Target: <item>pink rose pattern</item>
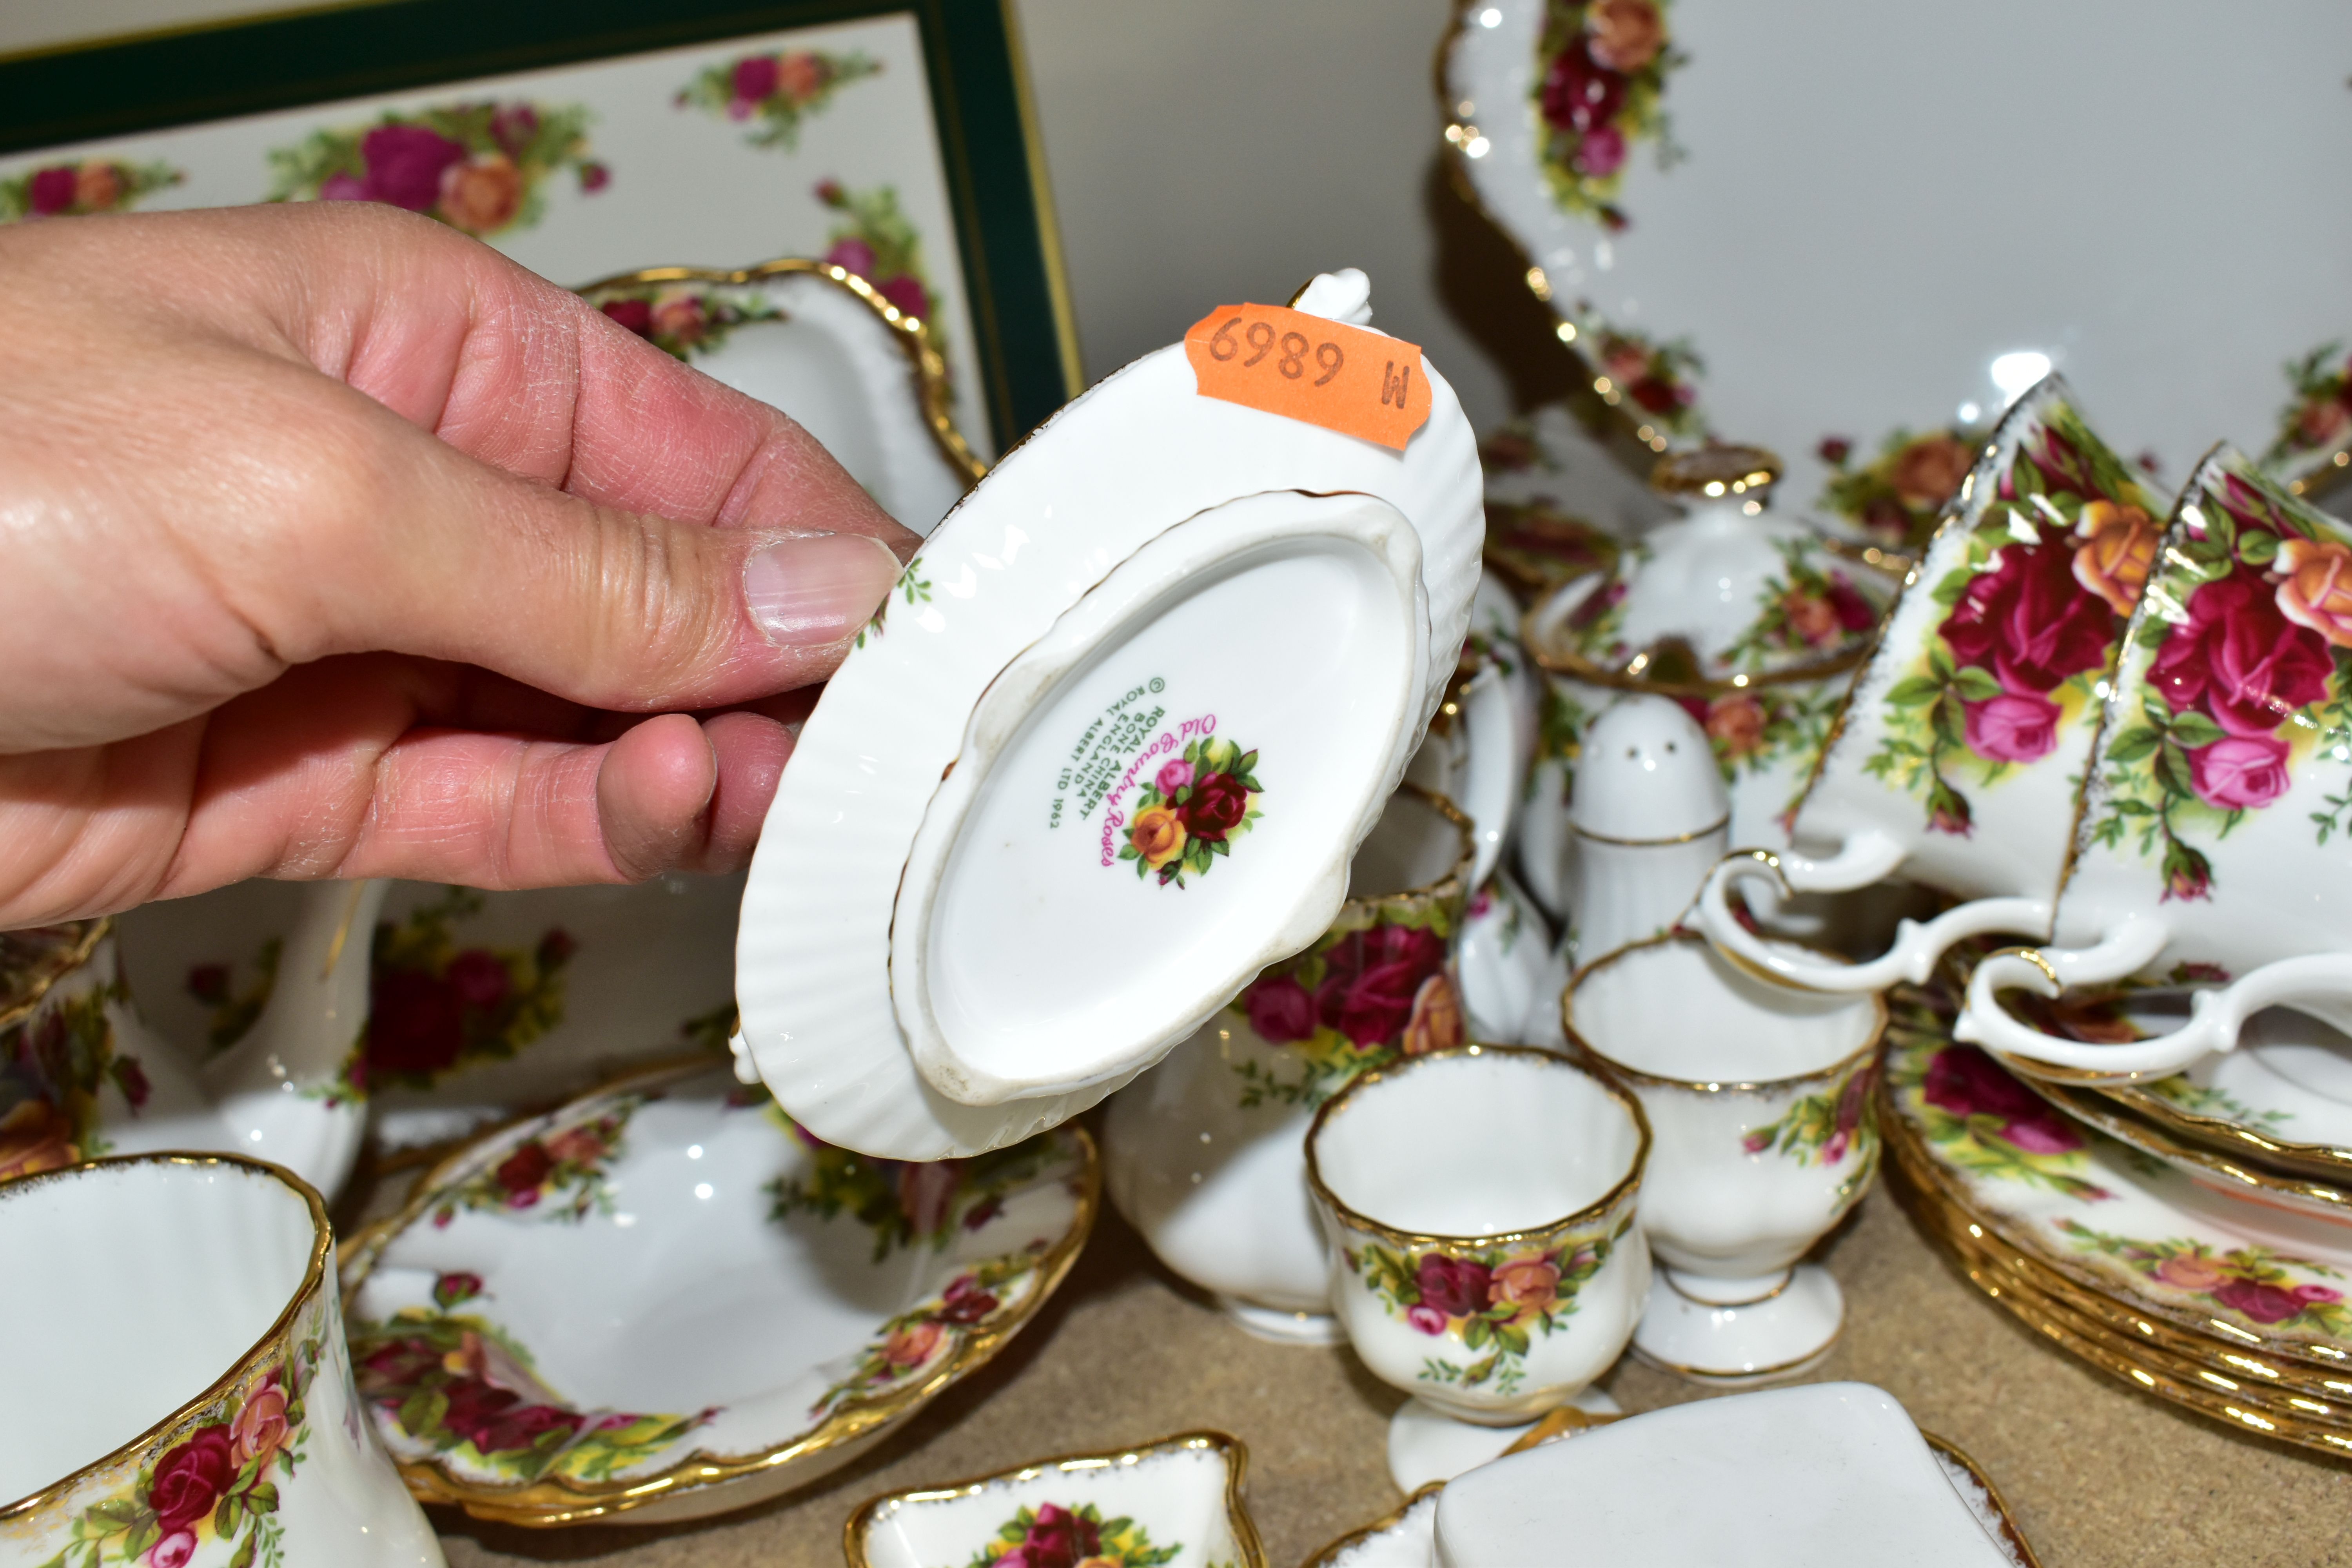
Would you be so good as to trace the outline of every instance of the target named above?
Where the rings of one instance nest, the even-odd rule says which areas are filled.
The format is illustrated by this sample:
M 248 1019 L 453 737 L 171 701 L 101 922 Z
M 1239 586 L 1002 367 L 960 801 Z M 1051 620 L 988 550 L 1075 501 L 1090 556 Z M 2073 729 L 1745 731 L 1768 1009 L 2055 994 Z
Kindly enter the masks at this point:
M 2297 753 L 2307 745 L 2325 754 L 2352 742 L 2345 701 L 2352 659 L 2352 595 L 2345 581 L 2352 563 L 2352 532 L 2297 502 L 2231 454 L 2215 458 L 2192 481 L 2161 557 L 2157 583 L 2178 618 L 2147 617 L 2139 639 L 2148 654 L 2138 708 L 2104 741 L 2090 842 L 2117 851 L 2130 839 L 2139 855 L 2160 865 L 2166 900 L 2210 898 L 2213 863 L 2192 836 L 2220 837 L 2246 813 L 2275 807 L 2294 791 Z M 2343 826 L 2346 790 L 2311 814 L 2320 844 Z
M 1974 831 L 1973 808 L 1958 783 L 1963 768 L 1988 785 L 2009 769 L 2035 763 L 2056 751 L 2070 694 L 2084 712 L 2096 715 L 2098 700 L 2089 686 L 2112 664 L 2128 619 L 2116 605 L 2135 604 L 2145 581 L 2146 551 L 2107 546 L 2137 543 L 2150 528 L 2147 499 L 2131 470 L 2092 435 L 2068 405 L 2052 399 L 2037 409 L 1967 540 L 1967 555 L 1931 591 L 1947 614 L 1918 664 L 1885 692 L 1886 735 L 1865 766 L 1870 773 L 1921 795 L 1931 830 L 1966 837 Z M 1937 489 L 1947 482 L 1958 443 L 1940 435 L 1937 472 L 1918 482 Z
M 1348 1266 L 1391 1315 L 1430 1339 L 1454 1341 L 1470 1359 L 1464 1363 L 1433 1347 L 1420 1375 L 1424 1380 L 1510 1395 L 1524 1378 L 1523 1362 L 1536 1337 L 1557 1332 L 1578 1310 L 1577 1295 L 1605 1264 L 1632 1223 L 1631 1213 L 1604 1218 L 1600 1227 L 1528 1251 L 1433 1249 L 1403 1253 L 1365 1237 L 1343 1251 Z

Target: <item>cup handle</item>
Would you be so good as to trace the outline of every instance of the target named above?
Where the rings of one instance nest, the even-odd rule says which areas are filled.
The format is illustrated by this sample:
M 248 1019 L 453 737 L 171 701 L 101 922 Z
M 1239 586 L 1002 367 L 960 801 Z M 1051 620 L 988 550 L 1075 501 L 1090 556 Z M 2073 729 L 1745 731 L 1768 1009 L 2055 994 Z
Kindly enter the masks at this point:
M 1698 926 L 1712 945 L 1728 960 L 1763 979 L 1803 989 L 1831 993 L 1877 992 L 1900 982 L 1924 983 L 1945 951 L 1965 938 L 1990 931 L 2047 931 L 2052 912 L 2046 900 L 2013 897 L 1976 900 L 1958 906 L 1924 923 L 1906 919 L 1898 923 L 1893 946 L 1883 955 L 1864 963 L 1845 963 L 1767 940 L 1742 924 L 1727 901 L 1730 889 L 1743 881 L 1769 880 L 1785 898 L 1799 890 L 1840 890 L 1877 881 L 1902 860 L 1901 846 L 1884 835 L 1867 834 L 1850 843 L 1832 860 L 1816 862 L 1764 850 L 1738 850 L 1717 864 L 1702 889 L 1696 904 Z
M 2000 1005 L 1996 993 L 2011 986 L 2053 997 L 2068 985 L 2121 977 L 2140 963 L 2116 968 L 2112 957 L 2125 952 L 2120 933 L 2095 949 L 2074 954 L 2014 949 L 1992 954 L 1979 964 L 1970 980 L 1967 1002 L 1955 1028 L 1955 1037 L 1997 1053 L 2020 1072 L 2034 1077 L 2037 1067 L 2064 1068 L 2063 1082 L 2113 1084 L 2179 1071 L 2205 1056 L 2234 1050 L 2247 1018 L 2265 1008 L 2318 994 L 2352 994 L 2352 954 L 2311 955 L 2267 963 L 2225 986 L 2195 994 L 2189 1023 L 2173 1032 L 2130 1044 L 2091 1044 L 2048 1035 L 2021 1023 Z M 2159 940 L 2139 963 L 2152 959 L 2162 945 Z

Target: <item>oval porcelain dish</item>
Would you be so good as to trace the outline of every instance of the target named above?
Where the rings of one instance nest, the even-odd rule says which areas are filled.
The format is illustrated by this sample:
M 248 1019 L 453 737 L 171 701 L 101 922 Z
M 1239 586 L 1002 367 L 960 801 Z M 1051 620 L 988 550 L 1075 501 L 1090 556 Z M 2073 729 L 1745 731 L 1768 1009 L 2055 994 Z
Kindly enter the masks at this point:
M 1200 394 L 1181 344 L 1139 360 L 1064 409 L 996 468 L 924 544 L 811 715 L 766 823 L 746 890 L 737 958 L 740 1068 L 754 1068 L 796 1120 L 827 1141 L 889 1159 L 941 1159 L 1005 1145 L 1076 1114 L 1157 1060 L 1264 968 L 1313 942 L 1345 900 L 1348 863 L 1402 773 L 1454 673 L 1478 577 L 1483 514 L 1475 442 L 1452 391 L 1432 372 L 1432 416 L 1402 451 Z M 1298 296 L 1297 309 L 1360 324 L 1370 318 L 1361 273 L 1320 277 Z

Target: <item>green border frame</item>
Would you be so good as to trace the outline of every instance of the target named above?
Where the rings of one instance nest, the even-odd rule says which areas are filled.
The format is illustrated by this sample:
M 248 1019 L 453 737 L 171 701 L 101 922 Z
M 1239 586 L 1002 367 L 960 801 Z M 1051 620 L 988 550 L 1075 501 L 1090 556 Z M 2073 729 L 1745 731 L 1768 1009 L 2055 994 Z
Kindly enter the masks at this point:
M 485 4 L 483 0 L 365 0 L 302 12 L 209 25 L 0 58 L 0 153 L 7 153 L 816 25 L 896 14 L 912 15 L 921 38 L 979 352 L 985 402 L 999 450 L 1006 450 L 1079 390 L 1076 344 L 1050 195 L 1010 0 L 547 0 Z M 681 258 L 670 261 L 740 265 L 755 258 Z

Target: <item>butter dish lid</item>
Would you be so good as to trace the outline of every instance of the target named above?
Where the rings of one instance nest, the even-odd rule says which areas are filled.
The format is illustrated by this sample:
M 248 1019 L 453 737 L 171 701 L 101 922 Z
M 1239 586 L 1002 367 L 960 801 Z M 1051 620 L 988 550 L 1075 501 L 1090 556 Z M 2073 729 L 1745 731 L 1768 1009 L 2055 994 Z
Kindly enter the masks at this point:
M 1444 1568 L 1518 1568 L 1529 1563 L 1740 1563 L 1745 1568 L 1803 1568 L 1852 1556 L 1859 1546 L 1874 1561 L 1919 1568 L 2004 1568 L 2011 1560 L 1954 1485 L 1900 1403 L 1872 1384 L 1832 1383 L 1704 1399 L 1648 1413 L 1481 1467 L 1452 1481 L 1438 1500 L 1435 1561 Z
M 803 727 L 753 857 L 738 941 L 739 1058 L 815 1136 L 877 1156 L 919 1160 L 967 1155 L 1017 1141 L 1087 1108 L 1160 1058 L 1264 968 L 1312 942 L 1345 900 L 1349 861 L 1398 781 L 1452 675 L 1478 579 L 1483 513 L 1475 441 L 1449 386 L 1430 371 L 1431 414 L 1402 450 L 1201 393 L 1181 343 L 1130 363 L 1058 413 L 993 469 L 925 542 Z M 1360 272 L 1318 277 L 1295 308 L 1360 327 L 1370 313 Z

